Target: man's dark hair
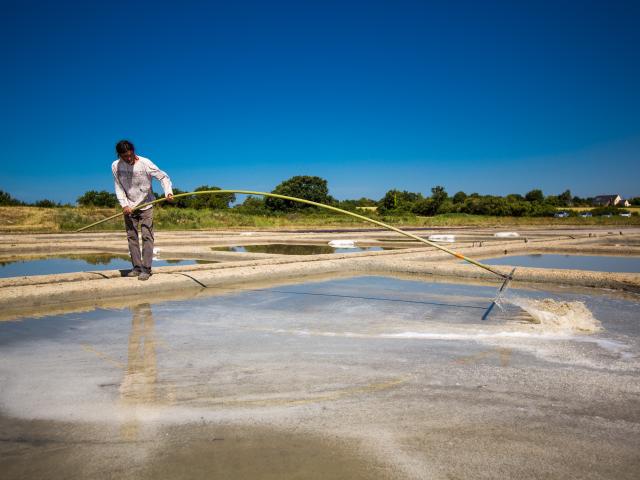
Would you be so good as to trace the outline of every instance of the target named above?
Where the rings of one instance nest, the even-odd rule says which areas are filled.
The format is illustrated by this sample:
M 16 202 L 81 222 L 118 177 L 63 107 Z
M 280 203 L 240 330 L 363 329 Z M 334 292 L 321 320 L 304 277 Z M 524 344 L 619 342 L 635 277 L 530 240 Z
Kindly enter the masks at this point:
M 120 140 L 116 145 L 116 151 L 118 155 L 120 155 L 130 151 L 135 151 L 135 147 L 134 146 L 130 141 L 126 140 Z

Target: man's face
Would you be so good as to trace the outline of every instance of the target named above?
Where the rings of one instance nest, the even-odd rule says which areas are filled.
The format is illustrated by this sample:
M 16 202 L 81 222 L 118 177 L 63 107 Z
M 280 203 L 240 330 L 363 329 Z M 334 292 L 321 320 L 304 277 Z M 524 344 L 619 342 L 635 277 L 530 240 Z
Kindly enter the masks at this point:
M 134 163 L 135 159 L 135 155 L 134 151 L 128 151 L 119 155 L 120 158 L 124 161 L 130 164 Z

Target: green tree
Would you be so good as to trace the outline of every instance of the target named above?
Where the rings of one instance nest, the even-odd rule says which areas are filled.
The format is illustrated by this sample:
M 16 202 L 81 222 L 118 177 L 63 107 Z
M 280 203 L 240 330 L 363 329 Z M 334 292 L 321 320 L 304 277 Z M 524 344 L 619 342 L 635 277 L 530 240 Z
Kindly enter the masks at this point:
M 434 216 L 437 212 L 437 206 L 432 198 L 423 198 L 413 204 L 411 212 L 417 215 L 424 216 Z
M 572 206 L 572 196 L 571 191 L 568 189 L 558 196 L 558 201 L 561 207 L 562 206 L 566 206 L 564 207 Z
M 520 199 L 508 198 L 511 196 L 507 196 L 506 200 L 509 213 L 509 215 L 516 217 L 520 217 L 527 216 L 531 209 L 531 204 L 525 201 L 523 197 L 520 195 Z
M 543 192 L 539 189 L 535 189 L 530 191 L 525 195 L 525 199 L 530 202 L 543 202 L 545 198 Z
M 486 196 L 469 198 L 465 203 L 463 213 L 482 215 L 505 216 L 509 215 L 511 210 L 507 201 L 501 197 L 488 195 Z
M 436 186 L 432 188 L 431 187 L 432 196 L 431 194 L 431 198 L 439 207 L 448 197 L 448 195 L 444 187 L 440 186 Z
M 20 201 L 14 198 L 7 192 L 0 190 L 0 206 L 16 206 L 23 205 L 23 202 Z
M 420 199 L 412 204 L 411 211 L 417 215 L 430 216 L 436 215 L 437 213 L 441 213 L 440 210 L 444 203 L 448 199 L 448 195 L 443 186 L 436 186 L 431 189 L 432 194 L 430 198 L 424 199 Z
M 78 197 L 77 202 L 80 206 L 111 207 L 114 207 L 118 205 L 117 198 L 115 194 L 104 190 L 100 191 L 91 190 L 84 193 L 82 196 Z
M 329 194 L 328 184 L 326 180 L 317 176 L 294 176 L 280 183 L 271 193 L 305 199 L 319 203 L 326 204 L 330 204 L 335 201 Z M 310 210 L 316 207 L 298 202 L 269 197 L 265 201 L 265 205 L 269 210 L 285 212 Z
M 188 202 L 189 207 L 197 209 L 202 209 L 206 208 L 213 209 L 227 209 L 231 203 L 235 201 L 235 194 L 232 193 L 216 194 L 211 193 L 209 194 L 194 195 Z M 211 190 L 222 190 L 218 187 L 214 186 L 202 185 L 194 190 L 195 192 Z
M 409 192 L 405 190 L 403 191 L 395 189 L 388 191 L 382 199 L 378 202 L 379 210 L 383 213 L 389 211 L 411 211 L 416 203 L 421 201 L 425 198 L 419 193 Z
M 466 193 L 462 191 L 459 191 L 453 195 L 453 204 L 459 204 L 464 203 L 467 197 Z
M 166 201 L 161 203 L 163 208 L 177 208 L 181 209 L 190 208 L 191 203 L 194 197 L 191 195 L 175 198 L 173 202 Z M 178 195 L 181 194 L 188 193 L 178 188 L 174 187 L 172 189 L 174 195 Z M 164 198 L 164 195 L 159 194 L 154 191 L 154 195 L 156 199 Z
M 544 202 L 554 206 L 555 207 L 563 206 L 558 196 L 552 195 L 550 195 L 545 198 Z

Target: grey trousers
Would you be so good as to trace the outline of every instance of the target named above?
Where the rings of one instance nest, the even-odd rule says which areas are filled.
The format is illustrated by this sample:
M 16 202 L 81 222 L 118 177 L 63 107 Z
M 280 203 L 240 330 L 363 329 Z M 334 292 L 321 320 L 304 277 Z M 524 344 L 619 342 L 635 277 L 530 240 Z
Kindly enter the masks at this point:
M 142 272 L 146 272 L 151 273 L 154 243 L 153 226 L 153 207 L 146 210 L 138 210 L 129 215 L 124 215 L 128 244 L 133 268 Z M 142 256 L 138 234 L 140 230 L 142 240 Z

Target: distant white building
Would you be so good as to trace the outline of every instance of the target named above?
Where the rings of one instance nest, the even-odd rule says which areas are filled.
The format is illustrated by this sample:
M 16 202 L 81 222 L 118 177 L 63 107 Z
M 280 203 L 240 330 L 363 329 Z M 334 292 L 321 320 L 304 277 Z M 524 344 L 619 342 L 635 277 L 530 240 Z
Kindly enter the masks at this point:
M 593 202 L 594 206 L 610 206 L 629 207 L 630 203 L 625 199 L 623 199 L 620 195 L 616 194 L 617 195 L 602 195 L 594 197 Z

